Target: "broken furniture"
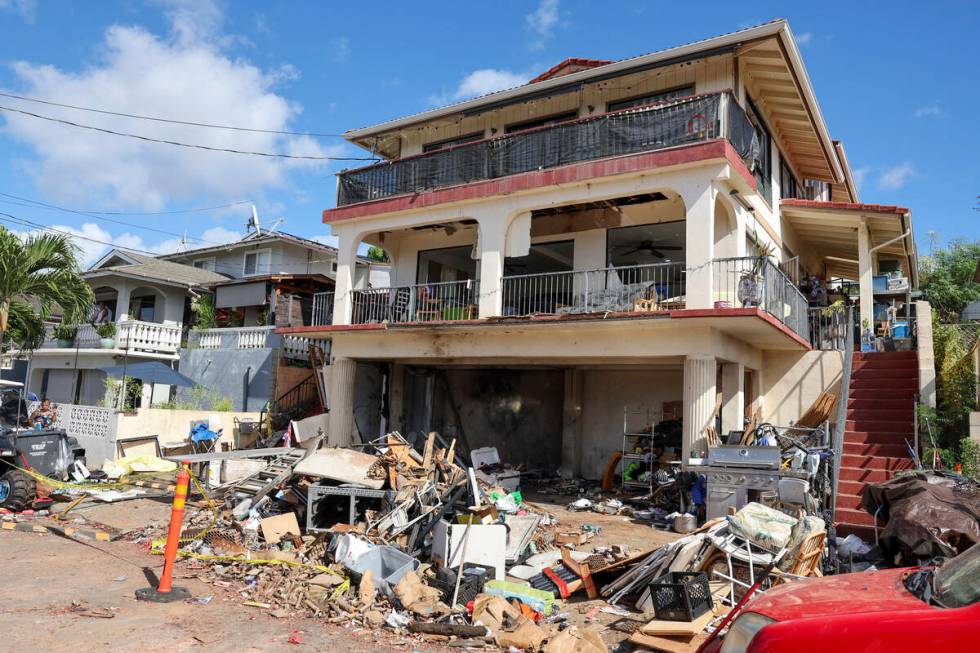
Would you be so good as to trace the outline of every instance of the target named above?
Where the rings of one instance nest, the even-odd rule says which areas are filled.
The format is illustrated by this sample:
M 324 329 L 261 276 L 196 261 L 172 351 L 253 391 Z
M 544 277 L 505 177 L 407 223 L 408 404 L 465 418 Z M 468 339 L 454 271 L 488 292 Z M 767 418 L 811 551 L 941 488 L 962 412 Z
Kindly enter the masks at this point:
M 250 498 L 253 506 L 261 499 L 291 477 L 294 473 L 294 469 L 307 453 L 305 449 L 276 449 L 280 453 L 271 459 L 265 468 L 258 472 L 242 479 L 227 487 L 225 491 L 226 500 L 230 500 L 237 504 Z
M 390 490 L 368 488 L 351 485 L 334 486 L 312 485 L 307 489 L 307 521 L 306 528 L 307 532 L 324 532 L 329 530 L 329 526 L 325 527 L 321 525 L 324 509 L 322 504 L 330 497 L 346 498 L 348 506 L 347 524 L 354 525 L 359 521 L 358 516 L 364 513 L 363 501 L 360 501 L 362 505 L 359 509 L 359 500 L 372 500 L 375 504 L 380 500 L 384 500 L 390 506 L 393 502 L 396 493 Z
M 485 525 L 476 523 L 466 524 L 453 524 L 441 519 L 433 528 L 432 557 L 439 565 L 455 569 L 466 563 L 471 563 L 487 567 L 494 570 L 494 579 L 505 579 L 505 572 L 507 541 L 507 527 L 502 524 Z
M 475 449 L 471 452 L 471 461 L 479 479 L 489 486 L 498 486 L 509 493 L 518 490 L 520 486 L 520 471 L 503 465 L 500 459 L 498 451 L 494 446 Z

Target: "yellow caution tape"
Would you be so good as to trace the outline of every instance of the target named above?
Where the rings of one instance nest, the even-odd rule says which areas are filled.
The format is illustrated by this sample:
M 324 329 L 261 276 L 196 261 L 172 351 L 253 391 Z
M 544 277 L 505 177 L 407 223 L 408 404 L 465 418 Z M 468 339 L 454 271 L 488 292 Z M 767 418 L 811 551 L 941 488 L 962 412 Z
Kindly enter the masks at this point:
M 58 489 L 71 489 L 96 491 L 122 488 L 131 486 L 139 482 L 144 477 L 156 476 L 160 472 L 135 473 L 121 477 L 118 481 L 109 483 L 59 481 L 43 475 L 33 470 L 23 468 L 6 461 L 2 461 L 12 468 L 18 470 L 40 482 L 50 487 Z

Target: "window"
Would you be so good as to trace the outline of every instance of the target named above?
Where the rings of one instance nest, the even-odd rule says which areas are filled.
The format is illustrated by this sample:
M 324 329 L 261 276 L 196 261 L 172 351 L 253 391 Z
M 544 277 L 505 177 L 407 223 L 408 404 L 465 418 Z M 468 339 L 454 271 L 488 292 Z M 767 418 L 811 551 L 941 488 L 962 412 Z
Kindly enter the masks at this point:
M 416 282 L 422 284 L 467 280 L 477 278 L 477 264 L 472 255 L 472 245 L 418 251 Z
M 506 125 L 505 130 L 505 134 L 510 134 L 537 128 L 555 125 L 564 122 L 575 120 L 578 116 L 577 112 L 573 111 L 568 113 L 559 114 L 523 122 Z
M 759 158 L 753 171 L 758 183 L 759 193 L 768 204 L 772 204 L 772 141 L 770 133 L 763 120 L 762 116 L 751 99 L 747 97 L 748 116 L 754 127 L 758 137 L 760 148 Z
M 215 257 L 209 257 L 205 258 L 199 259 L 193 261 L 193 267 L 210 271 L 214 271 L 215 267 Z
M 478 132 L 467 135 L 452 138 L 430 143 L 423 145 L 423 152 L 426 153 L 444 149 L 459 145 L 476 141 L 482 140 L 484 136 L 483 132 Z
M 786 164 L 784 158 L 781 152 L 780 161 L 780 197 L 784 199 L 793 198 L 799 198 L 799 184 L 792 172 Z
M 607 230 L 607 262 L 610 267 L 631 266 L 665 263 L 683 263 L 686 259 L 686 233 L 684 220 L 617 228 Z
M 338 268 L 338 265 L 336 261 L 331 262 L 331 272 L 336 273 Z
M 679 87 L 650 94 L 613 102 L 607 104 L 607 111 L 612 112 L 669 101 L 694 94 L 694 85 L 686 85 L 688 86 Z
M 243 276 L 249 276 L 268 274 L 271 272 L 271 253 L 269 249 L 246 252 L 244 260 Z

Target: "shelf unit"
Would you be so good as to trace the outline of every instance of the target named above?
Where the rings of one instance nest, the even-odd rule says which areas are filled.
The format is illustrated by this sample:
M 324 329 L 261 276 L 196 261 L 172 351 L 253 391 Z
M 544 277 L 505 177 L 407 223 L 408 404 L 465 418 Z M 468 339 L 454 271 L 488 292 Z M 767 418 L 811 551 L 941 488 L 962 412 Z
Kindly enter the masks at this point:
M 621 488 L 623 492 L 644 489 L 648 492 L 652 492 L 654 485 L 654 470 L 655 466 L 652 454 L 654 439 L 658 436 L 653 431 L 656 414 L 652 409 L 630 411 L 628 406 L 624 406 L 624 418 L 623 427 Z M 627 467 L 632 462 L 646 463 L 646 471 L 651 472 L 648 481 L 630 481 L 625 479 Z M 631 422 L 631 415 L 644 418 L 645 425 L 651 429 L 649 433 L 635 431 L 636 418 Z M 650 453 L 637 454 L 636 449 L 640 447 L 649 449 Z

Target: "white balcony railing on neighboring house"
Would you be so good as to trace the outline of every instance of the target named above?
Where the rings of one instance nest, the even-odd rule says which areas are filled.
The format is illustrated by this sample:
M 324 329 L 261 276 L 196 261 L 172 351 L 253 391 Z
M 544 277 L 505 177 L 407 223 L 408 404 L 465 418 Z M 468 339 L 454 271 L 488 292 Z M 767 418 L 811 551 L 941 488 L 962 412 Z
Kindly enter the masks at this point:
M 320 292 L 314 294 L 313 301 L 312 320 L 311 322 L 313 326 L 318 326 L 331 325 L 332 323 L 335 294 L 334 292 Z
M 181 343 L 181 326 L 154 323 L 134 320 L 130 320 L 117 323 L 116 348 L 124 350 L 166 354 L 175 354 L 179 351 Z
M 136 320 L 124 320 L 116 324 L 115 345 L 110 350 L 123 350 L 133 353 L 149 353 L 165 355 L 174 355 L 178 353 L 181 341 L 181 328 L 180 324 L 168 325 Z M 77 325 L 75 339 L 70 343 L 70 348 L 89 349 L 101 349 L 101 339 L 91 324 Z M 55 349 L 61 346 L 53 336 L 53 327 L 48 327 L 46 338 L 42 346 L 43 349 Z
M 289 335 L 284 335 L 282 339 L 283 347 L 283 352 L 286 358 L 305 361 L 309 361 L 309 352 L 308 348 L 310 344 L 314 342 L 311 338 Z
M 257 326 L 255 327 L 236 327 L 218 328 L 192 331 L 190 335 L 191 342 L 201 349 L 256 349 L 273 347 L 277 344 L 274 326 Z

